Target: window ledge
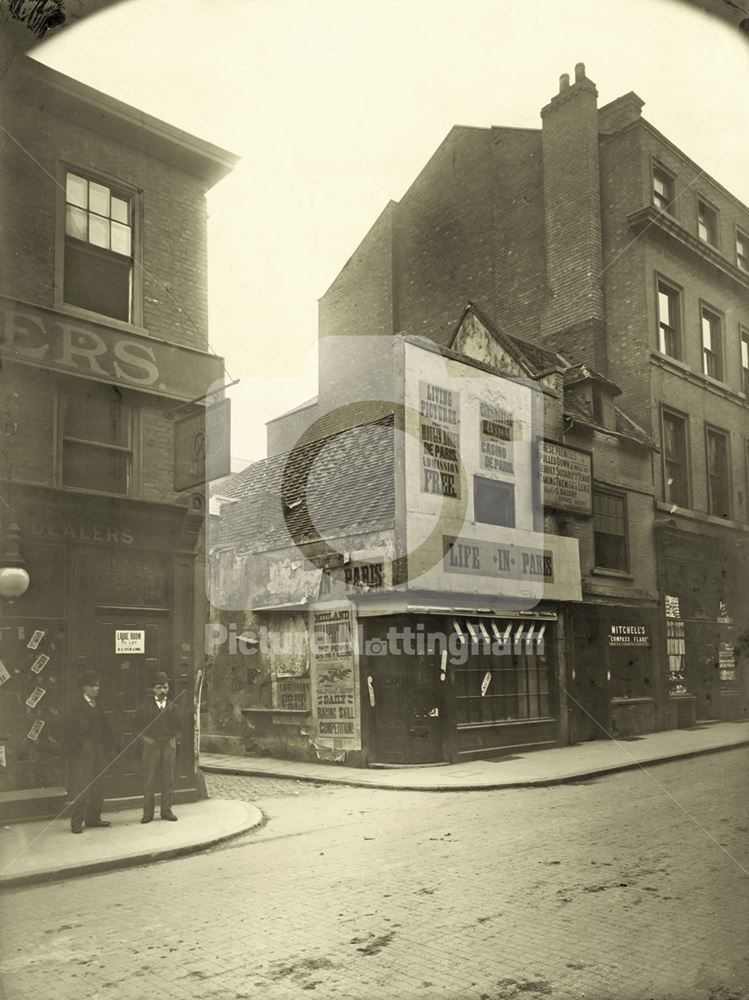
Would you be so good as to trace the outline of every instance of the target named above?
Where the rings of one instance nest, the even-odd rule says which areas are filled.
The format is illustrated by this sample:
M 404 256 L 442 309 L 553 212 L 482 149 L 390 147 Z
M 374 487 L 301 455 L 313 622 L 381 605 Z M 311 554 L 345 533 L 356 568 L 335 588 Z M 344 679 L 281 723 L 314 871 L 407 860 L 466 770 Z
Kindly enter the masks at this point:
M 630 704 L 652 704 L 656 701 L 653 697 L 647 696 L 637 696 L 633 697 L 611 697 L 611 705 Z
M 749 525 L 729 518 L 722 518 L 662 501 L 656 501 L 656 509 L 674 517 L 682 517 L 691 520 L 730 529 L 744 533 L 749 533 Z M 656 522 L 655 528 L 660 527 Z
M 737 390 L 725 383 L 703 373 L 695 371 L 683 361 L 662 352 L 654 350 L 651 353 L 651 362 L 665 369 L 671 369 L 673 373 L 686 378 L 691 382 L 725 397 L 729 397 L 743 403 L 747 403 L 747 395 L 742 391 Z
M 594 567 L 590 572 L 591 575 L 596 576 L 611 577 L 619 579 L 632 580 L 634 579 L 634 575 L 628 571 L 624 571 L 602 567 Z
M 86 320 L 129 333 L 149 337 L 149 331 L 142 326 L 132 322 L 128 322 L 64 302 L 59 302 L 55 308 L 59 312 L 75 318 Z

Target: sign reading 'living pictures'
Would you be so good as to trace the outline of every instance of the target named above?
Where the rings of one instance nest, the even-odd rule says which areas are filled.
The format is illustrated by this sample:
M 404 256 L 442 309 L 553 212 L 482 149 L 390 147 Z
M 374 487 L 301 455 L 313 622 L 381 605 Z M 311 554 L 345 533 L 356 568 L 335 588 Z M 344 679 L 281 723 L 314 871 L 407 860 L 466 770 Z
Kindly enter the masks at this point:
M 540 483 L 545 506 L 573 513 L 592 515 L 592 461 L 590 453 L 546 440 L 539 440 L 538 445 L 538 456 Z
M 511 474 L 514 472 L 512 447 L 513 425 L 511 413 L 502 406 L 481 401 L 480 406 L 480 460 L 482 469 Z
M 314 688 L 314 712 L 317 732 L 316 747 L 341 750 L 357 750 L 361 748 L 360 725 L 354 655 L 354 643 L 352 609 L 334 609 L 325 611 L 312 612 L 311 632 L 312 640 L 311 659 Z
M 431 383 L 420 381 L 419 386 L 420 439 L 421 447 L 421 492 L 454 498 L 460 497 L 460 401 L 458 393 Z

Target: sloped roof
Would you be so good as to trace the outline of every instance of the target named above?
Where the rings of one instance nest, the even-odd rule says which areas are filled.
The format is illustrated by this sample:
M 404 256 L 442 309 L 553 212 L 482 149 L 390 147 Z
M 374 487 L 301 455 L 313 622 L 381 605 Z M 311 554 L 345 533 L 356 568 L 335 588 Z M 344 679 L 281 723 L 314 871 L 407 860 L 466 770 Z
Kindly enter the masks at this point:
M 357 426 L 303 445 L 290 452 L 256 462 L 230 479 L 221 481 L 220 496 L 239 502 L 223 507 L 219 543 L 237 549 L 281 547 L 356 530 L 366 530 L 391 523 L 394 516 L 393 416 L 388 415 L 370 423 Z
M 565 386 L 572 385 L 584 381 L 593 381 L 605 385 L 611 390 L 614 395 L 621 395 L 622 391 L 618 385 L 610 379 L 599 372 L 591 366 L 584 363 L 571 364 L 564 372 L 564 382 Z
M 502 330 L 473 302 L 469 302 L 465 308 L 447 346 L 452 349 L 462 329 L 468 314 L 473 314 L 496 342 L 500 345 L 525 369 L 531 377 L 535 378 L 551 369 L 560 369 L 568 367 L 568 363 L 560 354 L 523 340 Z

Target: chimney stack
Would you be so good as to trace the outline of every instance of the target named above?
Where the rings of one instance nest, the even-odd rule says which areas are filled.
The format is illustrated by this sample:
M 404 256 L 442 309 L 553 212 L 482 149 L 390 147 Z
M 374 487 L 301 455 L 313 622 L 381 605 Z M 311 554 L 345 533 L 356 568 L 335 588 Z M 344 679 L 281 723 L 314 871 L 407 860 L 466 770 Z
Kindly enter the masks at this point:
M 572 86 L 566 73 L 560 77 L 560 90 L 542 110 L 542 152 L 548 299 L 541 326 L 542 336 L 549 347 L 606 372 L 603 288 L 597 91 L 594 83 L 586 76 L 584 63 L 577 63 Z

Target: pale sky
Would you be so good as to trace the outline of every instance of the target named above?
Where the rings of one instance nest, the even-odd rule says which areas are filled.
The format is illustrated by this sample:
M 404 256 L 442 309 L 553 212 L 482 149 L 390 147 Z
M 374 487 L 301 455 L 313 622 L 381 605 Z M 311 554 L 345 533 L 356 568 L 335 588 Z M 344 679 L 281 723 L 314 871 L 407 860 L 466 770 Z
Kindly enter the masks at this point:
M 599 91 L 599 105 L 634 89 L 646 103 L 642 114 L 735 195 L 749 204 L 749 124 L 745 107 L 749 86 L 749 46 L 736 30 L 679 0 L 459 0 L 127 0 L 36 48 L 34 57 L 71 76 L 242 156 L 242 163 L 209 194 L 209 308 L 211 345 L 241 384 L 230 390 L 233 409 L 233 455 L 253 460 L 265 456 L 265 421 L 316 393 L 317 302 L 390 198 L 398 200 L 453 125 L 540 127 L 540 109 L 558 89 L 558 76 L 582 60 Z

